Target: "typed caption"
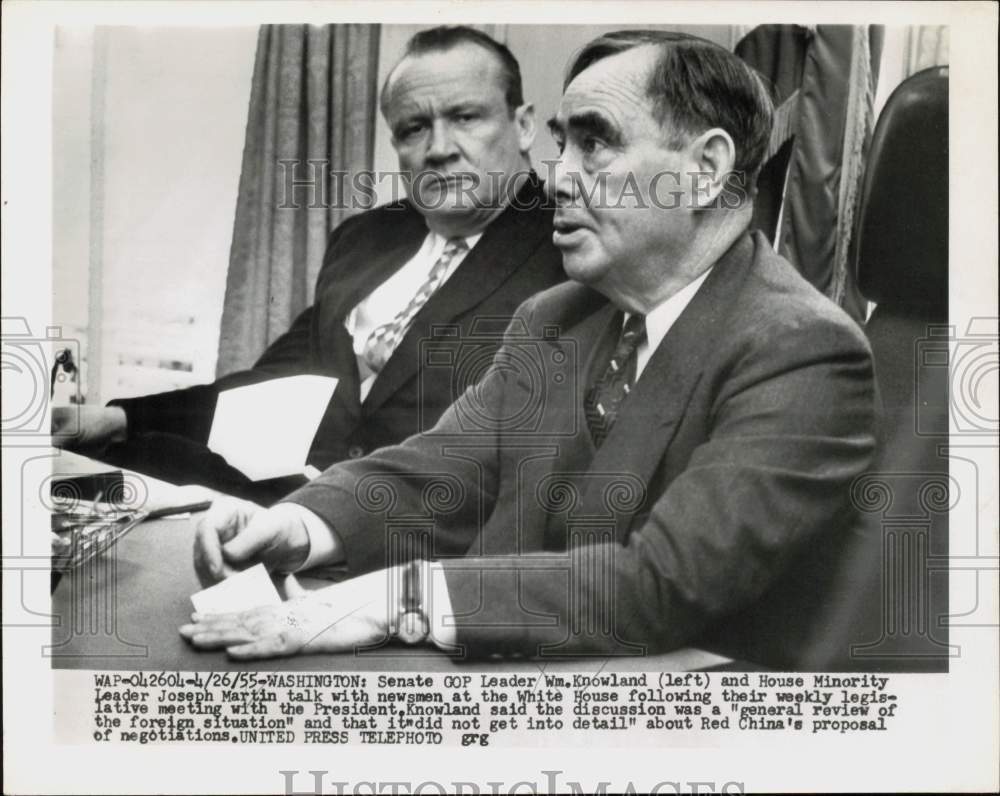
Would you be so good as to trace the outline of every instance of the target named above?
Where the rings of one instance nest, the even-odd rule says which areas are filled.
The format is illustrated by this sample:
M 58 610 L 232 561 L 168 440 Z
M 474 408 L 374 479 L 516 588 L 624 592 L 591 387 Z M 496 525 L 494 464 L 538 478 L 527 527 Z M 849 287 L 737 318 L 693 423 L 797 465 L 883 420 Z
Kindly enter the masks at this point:
M 94 673 L 91 730 L 93 740 L 100 743 L 369 744 L 516 746 L 556 733 L 563 744 L 607 743 L 624 737 L 627 743 L 662 743 L 664 735 L 712 733 L 784 733 L 822 735 L 887 731 L 900 715 L 900 703 L 889 676 L 863 675 L 744 673 L 495 673 L 428 674 L 215 672 Z

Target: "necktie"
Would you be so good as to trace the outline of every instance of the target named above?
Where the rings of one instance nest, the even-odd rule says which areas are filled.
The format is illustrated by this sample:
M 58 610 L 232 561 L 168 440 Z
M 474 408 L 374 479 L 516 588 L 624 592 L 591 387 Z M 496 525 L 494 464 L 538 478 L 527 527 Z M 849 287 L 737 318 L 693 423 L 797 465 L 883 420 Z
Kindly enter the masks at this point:
M 421 286 L 405 308 L 396 315 L 393 320 L 374 329 L 367 340 L 363 352 L 363 358 L 373 373 L 378 374 L 385 365 L 419 311 L 443 282 L 453 258 L 469 248 L 464 238 L 457 237 L 448 240 L 442 253 L 431 269 L 427 279 Z
M 599 448 L 615 423 L 620 409 L 635 380 L 638 347 L 646 338 L 645 318 L 641 315 L 631 315 L 625 324 L 615 350 L 604 373 L 588 390 L 585 401 L 585 414 L 595 447 Z

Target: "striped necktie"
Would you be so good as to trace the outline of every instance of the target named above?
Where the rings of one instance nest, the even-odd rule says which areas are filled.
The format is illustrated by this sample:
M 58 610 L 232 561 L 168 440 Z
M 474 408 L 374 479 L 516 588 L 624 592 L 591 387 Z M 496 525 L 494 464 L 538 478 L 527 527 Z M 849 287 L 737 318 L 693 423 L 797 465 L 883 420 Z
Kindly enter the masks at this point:
M 421 286 L 405 308 L 398 313 L 391 321 L 375 328 L 366 341 L 362 356 L 373 373 L 378 374 L 385 365 L 419 311 L 443 282 L 453 259 L 469 249 L 464 238 L 456 237 L 448 240 L 442 253 L 431 269 L 427 279 Z
M 588 390 L 585 400 L 585 414 L 595 447 L 600 447 L 615 423 L 621 407 L 635 381 L 637 361 L 637 349 L 646 338 L 645 316 L 633 314 L 628 319 L 623 328 L 617 345 L 604 373 Z

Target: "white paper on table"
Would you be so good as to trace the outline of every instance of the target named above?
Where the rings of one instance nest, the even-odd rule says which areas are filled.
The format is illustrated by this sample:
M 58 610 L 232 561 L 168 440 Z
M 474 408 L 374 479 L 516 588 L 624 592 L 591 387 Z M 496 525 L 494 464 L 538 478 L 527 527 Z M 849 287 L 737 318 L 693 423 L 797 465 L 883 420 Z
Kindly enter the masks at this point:
M 219 395 L 207 446 L 226 459 L 228 463 L 255 481 L 302 473 L 310 447 L 321 420 L 338 382 L 336 378 L 312 375 L 296 375 L 222 391 Z
M 211 502 L 220 494 L 214 490 L 195 484 L 178 486 L 144 476 L 125 474 L 126 481 L 131 477 L 140 478 L 147 489 L 145 500 L 140 507 L 147 512 L 157 511 L 206 502 Z M 169 515 L 166 519 L 170 519 L 183 515 Z
M 192 595 L 190 599 L 196 611 L 200 613 L 230 613 L 239 612 L 260 606 L 279 605 L 282 601 L 263 564 L 258 564 L 246 570 L 240 572 L 213 586 Z

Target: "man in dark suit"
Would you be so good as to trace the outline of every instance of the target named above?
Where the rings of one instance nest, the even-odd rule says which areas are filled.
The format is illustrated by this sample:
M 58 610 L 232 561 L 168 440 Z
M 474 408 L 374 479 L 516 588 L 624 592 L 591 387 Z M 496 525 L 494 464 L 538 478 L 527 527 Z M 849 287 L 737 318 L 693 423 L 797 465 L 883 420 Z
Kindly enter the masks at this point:
M 380 105 L 392 132 L 409 198 L 348 219 L 332 233 L 317 285 L 315 302 L 263 354 L 251 370 L 226 376 L 208 385 L 112 402 L 105 408 L 80 407 L 81 434 L 67 443 L 88 450 L 114 443 L 99 455 L 106 461 L 179 483 L 199 483 L 267 505 L 306 481 L 302 475 L 254 482 L 206 447 L 219 393 L 227 389 L 291 374 L 318 374 L 340 379 L 312 442 L 307 463 L 319 469 L 399 441 L 433 424 L 465 387 L 453 370 L 421 369 L 421 345 L 438 334 L 475 341 L 465 353 L 477 360 L 491 357 L 514 310 L 525 298 L 564 279 L 559 253 L 551 243 L 551 209 L 545 209 L 541 183 L 531 170 L 528 153 L 535 134 L 534 111 L 523 99 L 519 67 L 509 50 L 473 28 L 447 27 L 417 33 L 383 88 Z M 77 412 L 53 411 L 53 435 Z
M 229 503 L 214 506 L 197 532 L 195 565 L 204 581 L 215 580 L 257 560 L 287 574 L 318 563 L 342 561 L 357 578 L 304 595 L 290 576 L 288 603 L 221 616 L 197 616 L 180 632 L 198 648 L 224 647 L 237 658 L 343 650 L 395 637 L 409 643 L 431 642 L 472 655 L 611 655 L 664 651 L 705 638 L 795 573 L 786 566 L 803 549 L 843 531 L 850 513 L 849 486 L 874 452 L 874 395 L 870 354 L 862 333 L 842 311 L 808 285 L 759 233 L 749 233 L 753 182 L 768 144 L 772 107 L 760 78 L 727 50 L 699 38 L 643 31 L 609 34 L 589 44 L 573 62 L 558 114 L 549 124 L 561 153 L 552 186 L 557 204 L 554 237 L 572 281 L 531 298 L 518 311 L 489 372 L 448 410 L 433 429 L 358 461 L 336 466 L 267 512 Z

